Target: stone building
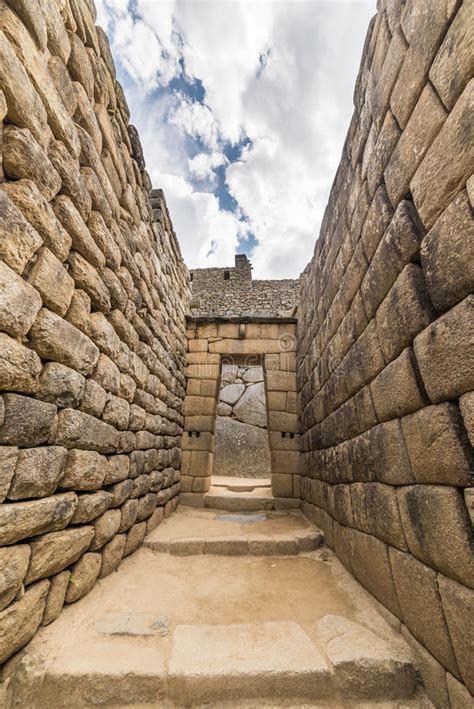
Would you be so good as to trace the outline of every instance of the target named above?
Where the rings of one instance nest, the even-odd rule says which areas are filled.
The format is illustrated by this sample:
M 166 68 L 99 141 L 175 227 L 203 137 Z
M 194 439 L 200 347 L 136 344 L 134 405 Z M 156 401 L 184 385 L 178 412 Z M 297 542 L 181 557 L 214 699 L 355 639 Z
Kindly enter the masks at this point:
M 474 233 L 472 33 L 474 6 L 469 0 L 381 0 L 369 27 L 354 94 L 354 112 L 312 260 L 299 280 L 254 281 L 246 255 L 236 255 L 235 268 L 186 270 L 162 190 L 153 190 L 104 30 L 97 26 L 93 0 L 6 0 L 0 16 L 0 704 L 31 707 L 138 704 L 251 703 L 277 691 L 276 704 L 329 701 L 348 706 L 384 700 L 455 709 L 473 707 L 474 605 L 473 479 L 474 409 Z M 253 419 L 268 438 L 267 483 L 253 482 L 245 499 L 259 514 L 255 524 L 285 525 L 284 531 L 241 536 L 165 537 L 174 519 L 199 526 L 209 510 L 232 510 L 239 493 L 216 482 L 216 420 L 224 413 L 231 422 Z M 251 585 L 249 567 L 261 570 L 255 586 L 268 605 L 244 601 L 246 613 L 261 612 L 256 626 L 237 621 L 221 636 L 219 596 Z M 197 582 L 183 623 L 139 608 L 133 619 L 121 617 L 113 603 L 143 595 L 147 604 L 171 587 L 167 608 L 173 613 L 186 595 L 188 575 Z M 45 652 L 42 639 L 57 638 L 55 628 L 63 628 L 61 650 Z M 98 627 L 110 644 L 98 663 L 99 640 L 85 641 Z M 166 588 L 149 583 L 148 570 L 166 568 Z M 217 589 L 201 585 L 211 566 L 222 581 Z M 87 605 L 108 613 L 91 628 Z M 332 609 L 314 620 L 315 598 Z M 237 567 L 246 583 L 225 583 Z M 315 550 L 324 537 L 325 546 L 318 557 L 297 555 Z M 212 512 L 213 525 L 237 523 Z M 237 390 L 224 392 L 230 370 Z M 212 621 L 196 623 L 206 606 Z M 237 612 L 231 595 L 226 616 Z M 225 658 L 230 676 L 218 673 Z

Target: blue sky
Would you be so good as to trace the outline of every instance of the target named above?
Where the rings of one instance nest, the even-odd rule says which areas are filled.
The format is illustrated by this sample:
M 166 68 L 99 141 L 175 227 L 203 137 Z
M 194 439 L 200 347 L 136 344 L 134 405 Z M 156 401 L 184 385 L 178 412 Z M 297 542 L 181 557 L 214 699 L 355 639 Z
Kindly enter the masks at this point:
M 108 33 L 117 66 L 118 77 L 124 87 L 134 122 L 140 133 L 148 170 L 155 187 L 163 187 L 186 262 L 191 267 L 232 265 L 235 252 L 249 254 L 257 277 L 296 277 L 310 258 L 351 116 L 352 93 L 368 22 L 375 9 L 375 0 L 98 0 L 98 21 Z

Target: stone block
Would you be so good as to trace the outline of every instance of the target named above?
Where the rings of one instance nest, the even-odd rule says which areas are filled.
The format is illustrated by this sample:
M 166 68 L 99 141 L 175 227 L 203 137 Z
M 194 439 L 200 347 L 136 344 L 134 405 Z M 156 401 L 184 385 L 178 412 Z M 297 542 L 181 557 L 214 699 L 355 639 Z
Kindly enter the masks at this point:
M 8 545 L 29 537 L 48 532 L 62 529 L 68 525 L 74 513 L 77 503 L 76 494 L 71 492 L 33 501 L 19 502 L 9 504 L 5 503 L 0 506 L 0 545 Z
M 215 421 L 215 416 L 201 416 L 186 416 L 185 418 L 184 427 L 186 431 L 208 432 L 212 433 L 214 431 Z
M 464 429 L 458 406 L 449 402 L 435 406 L 428 406 L 413 414 L 402 419 L 402 428 L 410 461 L 417 483 L 426 484 L 440 484 L 464 486 L 469 485 L 474 467 L 474 454 Z
M 25 582 L 29 583 L 58 573 L 77 560 L 89 547 L 94 535 L 93 527 L 82 527 L 49 533 L 35 538 L 29 542 L 31 550 L 30 560 Z
M 18 448 L 11 446 L 0 446 L 0 503 L 3 502 L 7 495 L 11 482 L 13 476 L 18 455 Z
M 474 698 L 468 690 L 465 685 L 455 679 L 450 673 L 446 673 L 446 678 L 449 697 L 451 703 L 451 707 L 471 707 L 474 703 Z
M 266 372 L 265 378 L 267 390 L 268 392 L 275 391 L 284 391 L 288 392 L 292 391 L 296 391 L 296 376 L 294 372 L 287 372 L 279 370 L 271 370 Z
M 4 263 L 0 260 L 0 329 L 13 337 L 24 336 L 32 325 L 41 307 L 41 298 L 35 289 Z
M 22 345 L 16 340 L 3 333 L 0 333 L 0 350 L 1 354 L 0 365 L 0 390 L 11 390 L 26 393 L 35 393 L 38 388 L 39 375 L 41 371 L 41 360 L 35 352 Z
M 114 426 L 119 430 L 124 430 L 128 428 L 130 412 L 130 406 L 127 401 L 108 393 L 106 404 L 103 412 L 102 417 L 105 422 Z
M 379 425 L 370 430 L 365 440 L 366 445 L 361 448 L 359 460 L 357 458 L 357 449 L 354 453 L 354 457 L 351 461 L 362 474 L 366 473 L 369 477 L 358 478 L 364 480 L 376 480 L 391 485 L 403 485 L 415 482 L 414 477 L 406 449 L 401 426 L 399 420 L 395 419 Z M 364 455 L 367 450 L 368 456 Z M 359 435 L 358 439 L 364 437 Z M 364 470 L 360 470 L 361 466 Z
M 4 413 L 3 423 L 0 427 L 0 443 L 10 445 L 17 445 L 23 447 L 31 447 L 46 443 L 53 429 L 56 412 L 56 406 L 25 396 L 9 393 L 3 395 Z
M 106 485 L 123 481 L 128 477 L 130 470 L 130 458 L 126 455 L 116 455 L 114 456 L 110 456 L 107 460 L 108 463 L 103 484 Z
M 105 390 L 114 394 L 118 394 L 120 387 L 120 371 L 116 364 L 105 354 L 101 353 L 98 358 L 93 374 L 93 379 L 105 389 Z
M 20 211 L 8 197 L 4 191 L 0 188 L 0 212 L 2 216 L 0 223 L 0 257 L 3 262 L 18 274 L 22 274 L 30 260 L 42 244 L 42 239 L 36 231 L 24 217 Z
M 471 444 L 474 448 L 474 392 L 470 392 L 460 397 L 459 403 L 464 425 L 468 435 Z
M 298 422 L 296 414 L 274 411 L 269 411 L 268 418 L 268 426 L 270 430 L 275 431 L 294 433 L 298 428 Z
M 379 244 L 362 282 L 361 287 L 361 295 L 368 320 L 372 319 L 381 303 L 405 266 L 417 257 L 423 233 L 423 229 L 418 219 L 412 203 L 404 200 L 399 204 L 391 221 Z
M 204 363 L 188 365 L 186 369 L 186 375 L 191 379 L 195 378 L 203 380 L 217 380 L 219 377 L 219 365 L 215 364 L 210 364 L 204 361 Z M 202 390 L 201 388 L 201 394 L 206 395 Z
M 71 238 L 75 256 L 79 255 L 83 260 L 75 258 L 74 263 L 78 279 L 84 280 L 100 302 L 103 300 L 110 311 L 110 302 L 105 292 L 105 286 L 98 281 L 93 269 L 102 269 L 106 264 L 106 260 L 93 238 L 80 214 L 70 199 L 65 195 L 60 195 L 53 201 L 53 208 L 55 215 Z
M 89 374 L 96 364 L 99 354 L 99 350 L 89 338 L 68 322 L 49 310 L 42 308 L 30 332 L 30 340 L 33 348 L 43 359 L 57 361 L 78 371 L 83 374 Z
M 428 698 L 436 709 L 441 709 L 444 707 L 450 706 L 447 688 L 446 675 L 446 670 L 413 636 L 405 626 L 402 626 L 401 632 L 413 655 L 415 663 L 421 677 L 424 689 Z
M 41 622 L 43 615 L 47 593 L 49 588 L 49 581 L 44 580 L 31 586 L 19 600 L 11 604 L 0 613 L 0 663 L 4 662 L 27 643 L 33 637 Z
M 425 388 L 430 399 L 434 404 L 450 399 L 457 399 L 465 393 L 474 389 L 474 296 L 470 295 L 460 303 L 430 325 L 416 337 L 414 344 L 416 357 Z
M 371 534 L 392 546 L 402 550 L 407 550 L 407 546 L 399 512 L 396 489 L 394 486 L 377 483 L 367 483 L 364 488 L 365 502 L 367 513 L 369 532 Z
M 460 7 L 431 66 L 429 76 L 444 104 L 449 110 L 453 109 L 457 100 L 468 81 L 472 77 L 474 68 L 472 59 L 474 52 L 472 33 L 468 30 L 474 22 L 473 8 L 470 3 L 463 3 Z
M 70 576 L 65 598 L 66 603 L 75 602 L 87 594 L 95 584 L 100 572 L 102 561 L 101 553 L 94 553 L 88 552 L 83 555 L 81 559 L 73 565 Z
M 92 379 L 86 379 L 84 389 L 80 405 L 80 410 L 87 414 L 98 418 L 101 416 L 105 406 L 107 394 L 102 386 Z
M 84 450 L 96 451 L 104 454 L 113 453 L 117 451 L 119 445 L 120 435 L 118 431 L 110 425 L 98 420 L 92 416 L 73 409 L 63 409 L 58 413 L 57 429 L 53 436 L 55 444 L 64 446 L 67 448 L 78 448 Z
M 211 475 L 213 459 L 213 454 L 205 450 L 185 450 L 182 454 L 181 471 L 184 475 L 204 477 Z
M 418 381 L 415 357 L 412 347 L 405 349 L 396 359 L 389 363 L 375 379 L 370 384 L 371 395 L 378 421 L 382 422 L 395 418 L 399 418 L 409 413 L 416 411 L 424 406 L 426 402 L 426 398 L 421 389 Z
M 272 494 L 276 497 L 293 497 L 293 476 L 289 474 L 272 473 L 271 480 L 271 484 Z
M 101 548 L 117 534 L 121 523 L 121 512 L 117 509 L 107 511 L 94 521 L 93 525 L 95 532 L 90 548 L 91 551 L 95 551 Z
M 66 315 L 74 290 L 74 281 L 54 254 L 48 248 L 44 248 L 39 251 L 34 265 L 28 276 L 28 281 L 40 294 L 44 304 L 53 311 L 62 316 Z
M 211 484 L 211 477 L 197 477 L 193 479 L 191 488 L 193 493 L 204 493 L 209 491 Z
M 108 466 L 107 459 L 102 455 L 92 450 L 84 450 L 72 449 L 67 452 L 67 458 L 63 474 L 60 481 L 60 487 L 64 489 L 79 490 L 83 490 L 87 491 L 100 489 L 104 481 Z
M 145 536 L 146 532 L 146 521 L 135 523 L 127 533 L 127 538 L 124 550 L 123 556 L 125 557 L 131 554 L 138 549 L 141 545 Z
M 122 533 L 128 531 L 135 523 L 138 511 L 138 502 L 135 498 L 127 501 L 120 507 L 121 519 L 120 525 L 117 533 Z
M 417 485 L 397 488 L 399 507 L 406 539 L 410 552 L 419 560 L 470 587 L 474 588 L 474 563 L 472 526 L 461 491 L 453 487 L 425 485 Z M 447 530 L 440 544 L 440 529 Z
M 78 405 L 81 400 L 85 385 L 85 378 L 75 370 L 55 362 L 49 362 L 44 367 L 40 376 L 38 389 L 36 394 L 40 399 L 54 404 L 59 407 L 74 407 Z
M 117 534 L 110 542 L 106 544 L 102 550 L 102 562 L 100 574 L 100 578 L 102 578 L 117 570 L 121 562 L 126 541 L 126 534 Z
M 440 311 L 446 311 L 474 291 L 474 223 L 467 191 L 463 191 L 450 204 L 436 222 L 422 242 L 421 249 L 421 261 L 429 294 L 436 309 Z
M 50 586 L 46 600 L 45 608 L 42 621 L 42 625 L 47 625 L 58 618 L 64 605 L 65 597 L 70 575 L 70 571 L 66 570 L 50 578 Z
M 214 353 L 228 355 L 257 355 L 273 353 L 278 353 L 283 349 L 280 341 L 276 339 L 221 339 L 213 342 L 209 342 L 209 352 Z
M 30 547 L 26 544 L 0 548 L 0 612 L 13 601 L 21 587 L 28 569 L 30 554 Z
M 393 216 L 393 209 L 390 202 L 384 185 L 381 185 L 377 190 L 367 213 L 363 228 L 361 237 L 366 258 L 370 261 L 374 254 L 381 239 Z M 360 266 L 357 270 L 360 272 Z
M 109 292 L 103 280 L 96 269 L 79 253 L 75 252 L 71 252 L 68 258 L 71 268 L 70 272 L 73 278 L 77 288 L 84 290 L 89 296 L 94 307 L 104 313 L 108 313 L 111 308 L 111 302 Z
M 48 155 L 50 159 L 61 178 L 62 182 L 61 193 L 69 197 L 84 221 L 88 220 L 92 207 L 91 198 L 81 174 L 78 162 L 71 156 L 66 147 L 61 141 L 53 140 L 49 146 Z
M 299 451 L 284 451 L 280 450 L 271 452 L 271 467 L 272 473 L 280 473 L 295 474 L 298 472 L 299 458 L 300 454 Z
M 426 228 L 430 229 L 447 206 L 464 186 L 471 173 L 474 154 L 474 127 L 471 119 L 474 88 L 474 79 L 471 79 L 425 156 L 410 184 L 416 208 Z
M 374 120 L 374 126 L 377 132 L 379 131 L 390 104 L 390 96 L 405 56 L 407 44 L 402 32 L 399 29 L 394 32 L 387 51 L 380 74 L 372 70 L 371 81 L 372 79 L 370 102 Z
M 379 308 L 376 315 L 377 329 L 382 350 L 387 363 L 399 355 L 405 347 L 409 346 L 418 333 L 428 326 L 434 317 L 434 311 L 426 289 L 422 269 L 415 264 L 408 264 L 403 270 L 387 296 Z
M 401 617 L 408 629 L 444 667 L 459 677 L 459 671 L 444 614 L 438 588 L 436 571 L 430 568 L 410 555 L 394 549 L 390 549 L 390 560 L 398 598 L 402 614 Z
M 367 170 L 367 183 L 371 197 L 375 192 L 383 179 L 383 175 L 388 162 L 401 134 L 398 124 L 390 110 L 388 110 L 373 150 Z
M 112 493 L 102 490 L 98 492 L 79 494 L 77 498 L 77 506 L 74 514 L 71 520 L 71 524 L 82 524 L 90 522 L 104 513 L 111 505 L 113 498 Z
M 19 451 L 14 473 L 8 493 L 8 500 L 19 500 L 29 498 L 47 497 L 53 494 L 57 486 L 65 464 L 67 452 L 65 448 L 51 446 L 23 449 Z
M 444 613 L 446 618 L 456 658 L 460 671 L 461 677 L 470 692 L 474 694 L 474 670 L 472 660 L 474 653 L 474 590 L 438 574 L 438 581 Z
M 392 205 L 396 206 L 409 190 L 410 182 L 430 146 L 443 126 L 448 114 L 429 82 L 425 87 L 392 154 L 384 174 L 387 191 Z

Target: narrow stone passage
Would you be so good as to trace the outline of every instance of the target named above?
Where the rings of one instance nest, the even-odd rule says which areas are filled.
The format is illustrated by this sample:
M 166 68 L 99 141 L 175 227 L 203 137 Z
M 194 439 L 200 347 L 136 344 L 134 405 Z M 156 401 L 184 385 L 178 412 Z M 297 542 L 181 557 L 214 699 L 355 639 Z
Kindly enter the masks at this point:
M 87 597 L 65 610 L 57 622 L 39 632 L 9 690 L 21 707 L 33 698 L 36 709 L 56 707 L 125 706 L 181 707 L 190 706 L 323 706 L 327 707 L 368 706 L 383 700 L 383 707 L 425 707 L 425 700 L 416 687 L 416 677 L 409 650 L 399 634 L 386 622 L 370 597 L 323 544 L 322 534 L 298 512 L 197 509 L 182 507 L 146 538 L 144 547 L 123 563 L 117 572 L 99 582 Z

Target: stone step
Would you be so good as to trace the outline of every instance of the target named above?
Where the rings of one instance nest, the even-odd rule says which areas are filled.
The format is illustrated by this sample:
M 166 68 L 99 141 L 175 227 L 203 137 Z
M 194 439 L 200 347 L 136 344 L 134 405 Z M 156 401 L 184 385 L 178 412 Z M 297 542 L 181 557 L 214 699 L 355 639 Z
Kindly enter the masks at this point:
M 274 498 L 270 487 L 255 487 L 250 490 L 236 486 L 231 489 L 227 487 L 211 485 L 210 489 L 204 497 L 204 507 L 220 510 L 233 511 L 254 511 L 288 509 L 299 509 L 299 500 L 295 499 L 279 498 Z
M 266 512 L 229 513 L 180 507 L 176 513 L 164 522 L 147 537 L 144 543 L 147 547 L 157 552 L 183 556 L 199 554 L 271 556 L 272 555 L 292 555 L 315 550 L 321 545 L 323 538 L 322 531 L 312 526 L 298 511 L 291 514 L 270 511 Z

